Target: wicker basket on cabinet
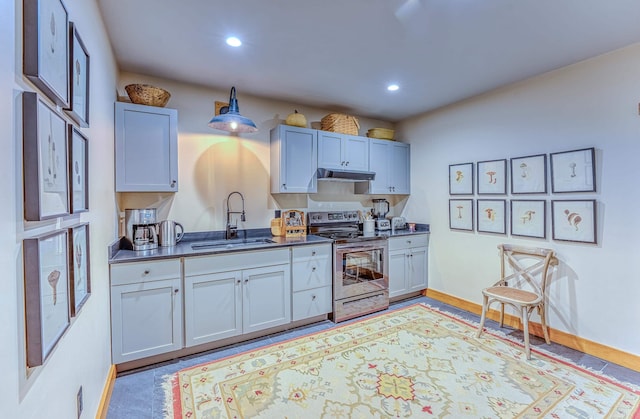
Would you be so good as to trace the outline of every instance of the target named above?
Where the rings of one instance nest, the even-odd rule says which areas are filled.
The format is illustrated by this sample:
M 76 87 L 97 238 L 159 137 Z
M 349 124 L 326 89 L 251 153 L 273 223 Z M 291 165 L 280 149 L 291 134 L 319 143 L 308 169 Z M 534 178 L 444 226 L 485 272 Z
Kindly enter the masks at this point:
M 321 130 L 325 131 L 336 132 L 351 135 L 358 135 L 359 127 L 359 123 L 357 118 L 353 116 L 335 113 L 331 113 L 321 119 Z

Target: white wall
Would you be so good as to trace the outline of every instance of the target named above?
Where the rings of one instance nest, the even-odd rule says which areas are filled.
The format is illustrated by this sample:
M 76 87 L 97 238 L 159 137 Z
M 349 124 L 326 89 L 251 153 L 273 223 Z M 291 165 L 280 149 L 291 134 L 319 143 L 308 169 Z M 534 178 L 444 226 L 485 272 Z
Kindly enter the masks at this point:
M 0 2 L 0 43 L 3 47 L 0 63 L 0 136 L 4 181 L 0 182 L 2 233 L 0 244 L 0 264 L 2 268 L 0 300 L 0 370 L 3 378 L 0 385 L 1 417 L 24 418 L 76 418 L 76 394 L 79 387 L 83 386 L 84 400 L 83 417 L 93 417 L 97 410 L 110 364 L 109 287 L 106 247 L 116 236 L 113 190 L 113 106 L 116 84 L 116 65 L 95 1 L 65 1 L 70 20 L 75 22 L 91 57 L 90 128 L 82 129 L 89 139 L 90 212 L 51 221 L 24 223 L 22 197 L 22 127 L 21 92 L 36 90 L 22 75 L 22 0 Z M 90 222 L 90 233 L 92 294 L 80 312 L 43 365 L 27 371 L 25 361 L 23 273 L 22 239 L 36 234 L 70 226 L 79 222 Z
M 499 271 L 496 245 L 503 242 L 556 249 L 562 264 L 550 287 L 550 326 L 557 329 L 640 356 L 640 333 L 636 332 L 640 316 L 640 277 L 636 265 L 640 240 L 639 196 L 637 182 L 640 177 L 639 104 L 640 100 L 640 43 L 633 46 L 568 67 L 535 78 L 402 123 L 399 128 L 412 145 L 412 195 L 405 209 L 410 219 L 430 223 L 432 230 L 430 251 L 429 288 L 480 304 L 480 290 L 495 281 Z M 547 240 L 528 240 L 507 236 L 451 231 L 448 226 L 448 165 L 595 147 L 597 159 L 597 194 L 548 194 L 516 199 L 597 199 L 598 245 L 552 241 L 549 216 L 547 218 Z
M 170 219 L 181 222 L 187 232 L 225 229 L 226 199 L 229 193 L 238 190 L 244 195 L 246 203 L 246 223 L 239 223 L 239 228 L 269 228 L 274 209 L 346 209 L 371 207 L 371 196 L 353 194 L 353 183 L 319 182 L 319 193 L 311 195 L 297 194 L 271 195 L 269 177 L 270 173 L 269 136 L 270 129 L 283 122 L 287 115 L 296 109 L 305 115 L 309 124 L 316 128 L 322 117 L 332 111 L 253 97 L 243 92 L 241 84 L 236 86 L 240 112 L 254 121 L 260 130 L 256 133 L 233 137 L 208 127 L 207 123 L 214 116 L 214 101 L 228 102 L 229 90 L 221 91 L 142 75 L 122 72 L 119 81 L 119 94 L 128 100 L 123 86 L 132 83 L 148 83 L 168 90 L 172 95 L 166 107 L 178 109 L 179 190 L 176 194 L 148 193 L 119 193 L 120 209 L 148 207 L 158 208 L 158 219 Z M 393 127 L 391 123 L 359 117 L 361 136 L 374 127 Z M 232 209 L 237 210 L 240 201 L 237 196 L 232 199 Z M 402 198 L 389 199 L 398 206 L 397 211 L 401 210 Z

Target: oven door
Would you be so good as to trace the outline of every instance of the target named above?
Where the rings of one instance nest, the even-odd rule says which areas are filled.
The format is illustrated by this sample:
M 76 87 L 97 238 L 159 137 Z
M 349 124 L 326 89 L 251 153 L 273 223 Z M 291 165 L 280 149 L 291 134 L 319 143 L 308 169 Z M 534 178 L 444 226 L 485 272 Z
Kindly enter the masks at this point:
M 388 269 L 386 265 L 387 240 L 372 240 L 370 241 L 335 244 L 334 273 L 334 299 L 338 300 L 388 289 Z

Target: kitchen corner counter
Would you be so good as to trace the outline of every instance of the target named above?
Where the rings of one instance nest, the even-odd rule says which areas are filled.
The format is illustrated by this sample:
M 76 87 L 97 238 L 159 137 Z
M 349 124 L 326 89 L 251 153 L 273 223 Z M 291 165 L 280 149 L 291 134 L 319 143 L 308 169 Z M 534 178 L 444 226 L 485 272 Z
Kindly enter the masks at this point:
M 411 231 L 408 229 L 397 229 L 393 231 L 392 230 L 380 231 L 376 230 L 375 234 L 377 237 L 392 238 L 390 237 L 408 236 L 415 235 L 430 234 L 430 224 L 416 224 L 416 231 Z
M 174 258 L 222 254 L 249 251 L 273 249 L 281 247 L 307 245 L 321 243 L 332 243 L 332 240 L 313 235 L 309 235 L 297 238 L 276 237 L 271 235 L 268 229 L 266 231 L 248 232 L 246 237 L 240 233 L 238 240 L 229 240 L 230 247 L 223 244 L 212 246 L 206 246 L 196 249 L 192 248 L 193 244 L 208 242 L 221 242 L 225 239 L 217 232 L 193 233 L 185 233 L 184 237 L 177 245 L 169 247 L 159 247 L 153 250 L 137 251 L 122 249 L 123 239 L 119 239 L 109 247 L 109 264 L 155 260 Z M 244 239 L 251 242 L 237 244 Z M 272 242 L 260 242 L 261 238 Z

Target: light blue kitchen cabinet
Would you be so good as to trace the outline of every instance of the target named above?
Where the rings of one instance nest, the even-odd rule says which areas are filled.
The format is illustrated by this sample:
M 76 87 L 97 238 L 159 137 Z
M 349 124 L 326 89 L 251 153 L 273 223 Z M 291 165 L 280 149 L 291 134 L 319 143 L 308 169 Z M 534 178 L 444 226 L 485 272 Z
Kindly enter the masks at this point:
M 428 258 L 428 244 L 429 236 L 425 234 L 412 235 L 395 237 L 388 238 L 389 260 L 389 297 L 392 299 L 396 297 L 403 297 L 420 292 L 427 288 L 428 284 L 427 268 Z
M 172 109 L 141 105 L 125 102 L 115 102 L 115 164 L 116 192 L 178 192 L 177 110 Z
M 290 252 L 289 248 L 269 250 L 185 258 L 184 263 L 185 298 L 185 346 L 189 347 L 277 326 L 291 322 L 291 277 Z
M 280 125 L 271 130 L 270 137 L 270 167 L 271 193 L 317 193 L 317 156 L 318 151 L 317 130 L 284 125 Z
M 183 318 L 181 284 L 182 284 L 180 259 L 117 264 L 111 266 L 111 308 L 112 362 L 116 364 L 182 349 L 183 344 L 182 330 Z
M 318 167 L 323 168 L 343 170 L 369 171 L 369 139 L 365 137 L 353 136 L 339 133 L 323 131 L 318 131 Z
M 357 183 L 355 187 L 356 193 L 365 194 L 382 194 L 391 195 L 410 194 L 410 148 L 409 144 L 387 140 L 369 139 L 369 170 L 376 173 L 375 180 L 365 183 Z
M 308 246 L 297 246 L 292 248 L 292 320 L 296 321 L 330 313 L 332 309 L 332 245 L 327 243 Z

